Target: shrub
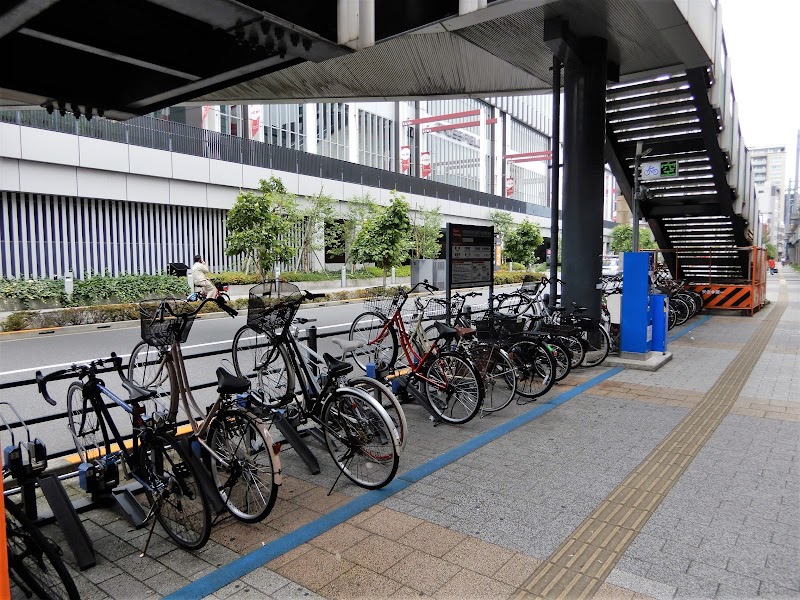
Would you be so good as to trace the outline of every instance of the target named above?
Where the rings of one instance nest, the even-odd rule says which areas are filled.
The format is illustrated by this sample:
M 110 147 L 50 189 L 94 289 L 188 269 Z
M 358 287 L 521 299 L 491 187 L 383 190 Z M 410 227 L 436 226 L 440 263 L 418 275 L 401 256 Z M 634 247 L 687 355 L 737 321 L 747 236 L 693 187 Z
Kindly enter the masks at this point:
M 505 285 L 509 284 L 522 283 L 526 276 L 530 278 L 539 279 L 545 274 L 541 273 L 537 273 L 529 271 L 517 271 L 509 272 L 497 271 L 494 275 L 494 281 L 495 285 Z
M 2 278 L 0 281 L 0 296 L 19 301 L 24 306 L 28 307 L 35 301 L 61 300 L 63 295 L 63 280 L 41 279 L 8 279 Z
M 525 271 L 526 267 L 522 263 L 512 262 L 513 272 L 521 271 Z M 507 262 L 505 262 L 499 267 L 499 271 L 504 272 L 509 272 L 509 267 Z
M 18 312 L 14 312 L 3 320 L 2 325 L 3 331 L 16 331 L 25 329 L 29 327 L 31 315 L 36 313 L 22 311 Z

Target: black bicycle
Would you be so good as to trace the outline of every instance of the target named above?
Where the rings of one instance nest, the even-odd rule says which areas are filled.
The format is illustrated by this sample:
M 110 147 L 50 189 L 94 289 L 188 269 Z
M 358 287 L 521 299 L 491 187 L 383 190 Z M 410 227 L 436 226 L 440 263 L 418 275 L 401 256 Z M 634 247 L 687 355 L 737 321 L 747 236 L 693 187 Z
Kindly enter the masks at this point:
M 118 465 L 124 463 L 130 476 L 142 486 L 149 504 L 149 510 L 133 522 L 137 528 L 152 520 L 154 528 L 156 519 L 178 545 L 194 551 L 204 546 L 210 536 L 211 516 L 210 504 L 201 487 L 201 473 L 183 444 L 174 435 L 174 424 L 169 422 L 164 413 L 145 414 L 142 402 L 151 399 L 156 392 L 138 387 L 127 380 L 122 371 L 122 359 L 114 354 L 108 359 L 100 359 L 54 372 L 45 376 L 38 370 L 36 376 L 40 393 L 52 405 L 57 405 L 47 392 L 46 384 L 51 380 L 70 373 L 80 380 L 71 383 L 68 390 L 68 425 L 82 462 L 90 464 L 94 473 L 118 473 Z M 117 372 L 123 386 L 129 394 L 128 400 L 121 399 L 107 388 L 103 380 L 98 377 L 98 371 L 106 364 L 111 364 Z M 129 449 L 109 412 L 109 405 L 122 407 L 132 418 L 132 445 Z M 110 399 L 114 403 L 106 406 L 103 397 Z

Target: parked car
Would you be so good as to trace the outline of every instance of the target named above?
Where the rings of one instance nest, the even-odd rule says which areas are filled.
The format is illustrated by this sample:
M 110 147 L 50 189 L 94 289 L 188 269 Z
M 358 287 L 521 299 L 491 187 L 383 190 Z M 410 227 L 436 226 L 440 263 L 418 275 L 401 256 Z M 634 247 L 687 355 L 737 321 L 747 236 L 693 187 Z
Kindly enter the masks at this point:
M 612 276 L 617 275 L 621 273 L 620 262 L 619 257 L 615 256 L 604 256 L 602 263 L 602 275 L 607 275 Z

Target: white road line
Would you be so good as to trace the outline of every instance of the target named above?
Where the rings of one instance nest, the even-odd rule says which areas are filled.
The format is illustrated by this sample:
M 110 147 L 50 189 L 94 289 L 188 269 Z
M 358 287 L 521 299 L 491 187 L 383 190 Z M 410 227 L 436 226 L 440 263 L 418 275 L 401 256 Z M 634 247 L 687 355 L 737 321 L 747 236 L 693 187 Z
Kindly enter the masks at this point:
M 67 363 L 54 364 L 14 370 L 10 371 L 0 372 L 0 377 L 22 373 L 30 371 L 56 369 L 70 366 L 74 364 L 88 363 L 98 357 L 84 359 L 74 360 Z M 182 350 L 205 347 L 223 344 L 232 344 L 232 339 L 224 340 L 206 343 L 189 345 L 190 346 L 182 346 Z M 349 327 L 350 323 L 344 323 L 340 324 L 317 327 L 317 330 L 339 328 L 347 326 Z M 130 358 L 130 354 L 118 355 L 122 358 Z

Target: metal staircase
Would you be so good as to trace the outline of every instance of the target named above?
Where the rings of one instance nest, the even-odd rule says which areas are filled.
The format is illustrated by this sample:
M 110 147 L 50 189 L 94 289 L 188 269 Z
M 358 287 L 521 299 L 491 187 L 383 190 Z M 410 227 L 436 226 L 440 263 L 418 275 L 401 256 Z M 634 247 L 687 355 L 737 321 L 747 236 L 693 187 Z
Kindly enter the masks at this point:
M 645 149 L 652 149 L 645 161 L 677 161 L 678 176 L 646 181 L 646 196 L 639 202 L 639 212 L 647 221 L 673 273 L 690 281 L 731 283 L 748 280 L 749 252 L 731 248 L 750 246 L 753 242 L 747 238 L 745 220 L 734 212 L 735 190 L 728 184 L 727 173 L 731 166 L 728 157 L 720 147 L 718 136 L 723 127 L 720 112 L 711 105 L 708 93 L 711 83 L 709 68 L 700 67 L 682 72 L 608 86 L 606 127 L 607 137 L 607 158 L 628 204 L 632 206 L 633 174 L 637 141 L 641 141 Z

